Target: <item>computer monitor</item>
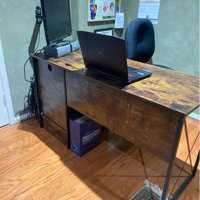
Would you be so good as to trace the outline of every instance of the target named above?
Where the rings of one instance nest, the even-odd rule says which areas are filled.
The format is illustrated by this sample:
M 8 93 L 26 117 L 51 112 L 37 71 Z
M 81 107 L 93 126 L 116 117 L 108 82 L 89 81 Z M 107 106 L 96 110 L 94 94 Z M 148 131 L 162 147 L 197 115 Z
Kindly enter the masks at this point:
M 72 33 L 71 24 L 70 11 L 70 7 L 69 0 L 41 0 L 42 13 L 43 17 L 44 27 L 47 44 L 48 46 L 53 44 L 71 35 Z

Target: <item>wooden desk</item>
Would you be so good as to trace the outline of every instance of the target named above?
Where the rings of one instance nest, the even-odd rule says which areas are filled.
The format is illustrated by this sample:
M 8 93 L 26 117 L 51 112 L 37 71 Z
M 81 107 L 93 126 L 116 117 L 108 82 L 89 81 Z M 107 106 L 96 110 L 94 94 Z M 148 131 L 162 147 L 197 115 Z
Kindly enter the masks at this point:
M 103 77 L 98 76 L 84 69 L 84 65 L 80 50 L 59 59 L 52 58 L 45 61 L 41 56 L 34 55 L 33 60 L 38 89 L 39 111 L 41 114 L 41 125 L 54 134 L 65 143 L 69 145 L 68 128 L 67 120 L 70 114 L 69 109 L 71 108 L 85 115 L 99 123 L 115 133 L 121 136 L 140 147 L 147 149 L 148 151 L 169 163 L 162 200 L 166 197 L 171 174 L 179 142 L 181 131 L 185 121 L 186 116 L 199 107 L 199 79 L 196 77 L 165 69 L 150 65 L 128 60 L 128 65 L 137 68 L 147 70 L 152 72 L 152 76 L 148 78 L 126 86 Z M 184 187 L 174 195 L 176 198 Z M 195 174 L 198 161 L 198 157 L 196 163 L 194 170 Z M 71 66 L 65 66 L 66 62 L 71 63 Z

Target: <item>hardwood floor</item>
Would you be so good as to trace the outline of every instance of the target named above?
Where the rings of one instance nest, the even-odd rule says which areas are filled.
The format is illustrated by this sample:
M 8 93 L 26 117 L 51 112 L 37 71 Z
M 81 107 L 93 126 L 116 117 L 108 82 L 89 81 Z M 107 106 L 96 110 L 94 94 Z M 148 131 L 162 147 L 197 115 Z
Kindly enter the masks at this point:
M 0 199 L 5 200 L 18 199 L 16 200 L 43 199 L 48 199 L 57 200 L 61 199 L 74 200 L 118 200 L 122 199 L 127 200 L 131 198 L 138 191 L 144 186 L 145 173 L 151 183 L 156 184 L 162 189 L 167 168 L 167 164 L 142 149 L 143 164 L 139 151 L 134 145 L 116 135 L 105 130 L 102 134 L 102 143 L 97 147 L 82 157 L 77 156 L 69 150 L 57 139 L 45 130 L 40 128 L 38 123 L 29 124 L 26 120 L 25 122 L 10 126 L 0 129 Z M 181 140 L 181 145 L 178 150 L 176 162 L 176 166 L 173 171 L 173 177 L 170 184 L 169 193 L 171 191 L 182 166 L 187 156 L 187 144 L 185 134 L 185 129 L 183 129 Z M 198 200 L 199 196 L 199 167 L 198 172 L 193 180 L 181 195 L 179 199 L 184 200 Z M 191 147 L 200 129 L 198 121 L 187 118 L 187 127 L 190 135 L 189 140 Z M 184 180 L 190 171 L 190 159 L 187 160 L 185 167 L 181 176 L 180 180 Z M 196 142 L 192 151 L 192 164 L 194 165 L 195 160 L 199 147 L 199 138 Z

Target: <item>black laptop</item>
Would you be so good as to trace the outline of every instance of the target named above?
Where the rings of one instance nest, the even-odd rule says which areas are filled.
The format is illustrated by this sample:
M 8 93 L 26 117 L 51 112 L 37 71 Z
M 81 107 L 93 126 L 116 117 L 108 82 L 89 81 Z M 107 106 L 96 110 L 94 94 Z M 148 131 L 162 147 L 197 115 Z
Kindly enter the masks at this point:
M 77 31 L 79 41 L 81 49 L 84 62 L 87 69 L 94 72 L 99 74 L 124 83 L 127 84 L 143 79 L 151 75 L 153 73 L 146 71 L 130 67 L 127 66 L 127 62 L 125 45 L 125 41 L 121 39 L 115 37 L 98 34 L 89 32 L 81 31 Z

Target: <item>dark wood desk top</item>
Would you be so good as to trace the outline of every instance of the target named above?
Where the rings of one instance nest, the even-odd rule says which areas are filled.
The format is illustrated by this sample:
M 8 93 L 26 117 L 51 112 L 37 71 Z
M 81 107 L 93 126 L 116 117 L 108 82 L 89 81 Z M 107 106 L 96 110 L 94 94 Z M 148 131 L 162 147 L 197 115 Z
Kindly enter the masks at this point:
M 143 80 L 136 82 L 126 86 L 120 86 L 123 91 L 131 94 L 155 104 L 159 105 L 183 115 L 187 115 L 197 108 L 200 104 L 199 100 L 200 98 L 200 93 L 199 78 L 197 77 L 181 73 L 176 71 L 165 69 L 155 66 L 130 60 L 128 60 L 128 65 L 137 68 L 146 70 L 152 72 L 152 76 Z M 56 65 L 71 71 L 75 71 L 80 70 L 85 68 L 80 49 L 68 55 L 60 58 L 51 58 L 47 60 L 48 62 Z M 104 79 L 103 81 L 108 84 L 115 84 L 110 80 Z M 34 55 L 34 57 L 41 59 L 41 56 Z M 64 65 L 67 61 L 71 66 Z M 88 75 L 85 70 L 81 73 Z

